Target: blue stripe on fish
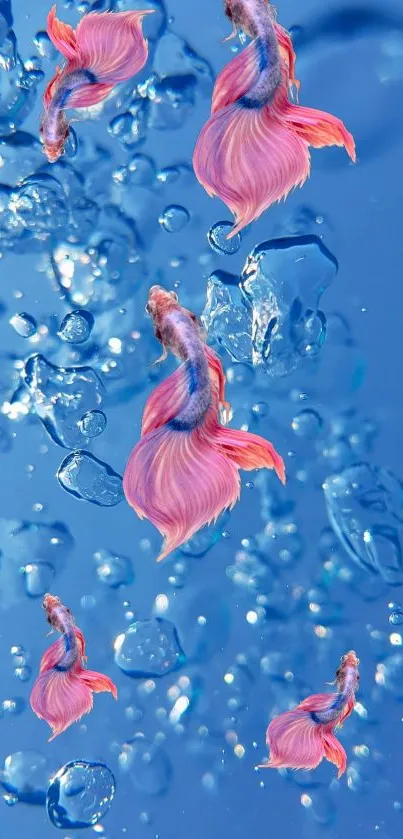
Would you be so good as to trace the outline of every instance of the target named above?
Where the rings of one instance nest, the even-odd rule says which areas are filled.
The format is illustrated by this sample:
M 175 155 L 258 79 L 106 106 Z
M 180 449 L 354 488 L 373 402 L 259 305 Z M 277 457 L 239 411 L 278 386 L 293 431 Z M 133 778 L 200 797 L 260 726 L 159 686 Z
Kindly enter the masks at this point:
M 267 45 L 263 39 L 260 36 L 255 39 L 255 46 L 257 53 L 257 58 L 259 73 L 263 73 L 269 66 L 269 57 Z M 267 98 L 264 94 L 261 99 L 257 98 L 252 98 L 246 94 L 239 99 L 237 104 L 246 109 L 259 109 L 267 103 Z
M 73 646 L 70 633 L 63 634 L 63 639 L 65 650 L 64 655 L 67 656 L 73 650 Z M 71 662 L 66 665 L 58 664 L 54 666 L 54 670 L 61 672 L 66 672 L 71 668 L 72 664 Z
M 83 84 L 95 84 L 97 80 L 95 75 L 89 70 L 83 69 L 81 70 L 75 71 L 68 75 L 65 80 L 66 88 L 62 91 L 58 105 L 61 109 L 63 109 L 68 106 L 68 101 L 71 95 L 77 88 Z

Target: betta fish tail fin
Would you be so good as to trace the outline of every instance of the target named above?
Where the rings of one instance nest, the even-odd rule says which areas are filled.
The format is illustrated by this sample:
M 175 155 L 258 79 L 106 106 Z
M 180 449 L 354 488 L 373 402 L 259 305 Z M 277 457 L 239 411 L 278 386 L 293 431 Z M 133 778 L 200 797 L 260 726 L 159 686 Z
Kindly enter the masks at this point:
M 332 732 L 327 731 L 326 733 L 323 733 L 322 739 L 325 758 L 336 766 L 338 770 L 338 779 L 342 776 L 346 770 L 347 764 L 347 755 L 342 745 Z
M 283 57 L 282 79 L 270 102 L 259 107 L 248 107 L 242 102 L 258 77 L 258 52 L 256 43 L 252 42 L 228 64 L 218 76 L 213 95 L 212 113 L 198 137 L 194 151 L 193 164 L 196 177 L 210 196 L 218 196 L 229 208 L 235 216 L 235 226 L 228 236 L 228 240 L 257 218 L 272 204 L 284 198 L 294 187 L 303 185 L 310 172 L 310 160 L 307 143 L 281 118 L 288 102 L 287 93 L 289 78 L 285 69 L 286 61 Z M 293 60 L 290 53 L 288 61 Z
M 82 67 L 91 71 L 99 83 L 114 84 L 125 81 L 138 73 L 145 63 L 148 55 L 148 46 L 142 32 L 142 20 L 145 15 L 150 14 L 153 10 L 140 10 L 117 13 L 109 12 L 88 14 L 83 17 L 78 25 L 76 34 L 77 44 L 82 62 Z
M 148 44 L 142 33 L 142 18 L 154 10 L 119 12 L 87 13 L 80 21 L 75 32 L 70 26 L 59 21 L 56 16 L 56 7 L 52 7 L 48 17 L 48 34 L 53 43 L 68 60 L 67 72 L 82 70 L 88 72 L 88 79 L 81 85 L 76 87 L 69 96 L 68 105 L 75 108 L 88 107 L 101 101 L 112 89 L 117 84 L 127 80 L 138 73 L 146 62 L 148 55 Z
M 109 678 L 99 673 L 85 670 L 82 666 L 82 657 L 84 653 L 84 639 L 79 629 L 74 627 L 78 645 L 78 658 L 70 668 L 66 670 L 62 669 L 61 663 L 65 654 L 64 638 L 58 638 L 44 654 L 42 658 L 39 675 L 34 684 L 30 698 L 30 703 L 33 711 L 41 719 L 45 720 L 52 729 L 52 735 L 48 740 L 52 740 L 84 715 L 91 711 L 93 704 L 92 692 L 109 691 L 117 699 L 116 687 Z
M 318 723 L 315 719 L 315 714 L 328 710 L 337 698 L 339 694 L 318 694 L 311 696 L 306 699 L 292 711 L 281 714 L 270 722 L 267 730 L 266 741 L 270 751 L 269 763 L 262 764 L 261 768 L 315 769 L 324 757 L 338 768 L 338 778 L 344 773 L 347 763 L 347 757 L 344 749 L 333 733 L 335 722 L 325 723 Z
M 223 428 L 218 422 L 219 406 L 223 403 L 225 378 L 219 359 L 212 350 L 205 347 L 212 386 L 212 401 L 202 421 L 190 430 L 177 430 L 173 422 L 183 409 L 189 397 L 188 371 L 185 363 L 158 386 L 147 402 L 143 418 L 142 437 L 130 456 L 125 472 L 123 483 L 126 498 L 140 518 L 147 517 L 165 538 L 159 561 L 193 536 L 198 529 L 216 519 L 225 508 L 231 508 L 239 498 L 239 468 L 275 467 L 280 477 L 285 475 L 281 459 L 267 442 L 258 437 Z
M 77 60 L 77 51 L 76 36 L 72 27 L 59 20 L 56 15 L 56 4 L 49 11 L 47 19 L 47 33 L 50 39 L 58 51 L 69 61 L 73 61 Z
M 270 757 L 268 763 L 262 765 L 258 768 L 275 768 L 312 769 L 316 768 L 324 757 L 324 749 L 319 726 L 313 720 L 308 712 L 296 709 L 280 715 L 270 723 L 267 732 L 267 743 L 270 748 Z
M 116 700 L 117 698 L 117 689 L 115 685 L 109 677 L 98 672 L 84 669 L 81 672 L 80 677 L 81 681 L 94 693 L 106 692 L 110 692 Z
M 354 139 L 340 120 L 324 112 L 299 106 L 288 100 L 290 86 L 295 85 L 298 91 L 299 84 L 295 77 L 295 55 L 289 34 L 277 24 L 273 24 L 281 60 L 281 78 L 273 92 L 259 103 L 257 98 L 250 99 L 250 91 L 258 89 L 259 71 L 259 45 L 257 39 L 230 61 L 217 78 L 213 94 L 211 115 L 201 131 L 194 150 L 193 164 L 196 177 L 209 195 L 219 197 L 235 215 L 235 226 L 227 236 L 228 240 L 257 218 L 274 203 L 286 198 L 291 190 L 304 184 L 310 173 L 309 145 L 316 147 L 335 145 L 345 146 L 350 158 L 355 161 Z
M 221 425 L 217 422 L 215 426 L 212 444 L 230 460 L 236 464 L 237 468 L 247 471 L 263 468 L 274 469 L 281 482 L 285 485 L 286 479 L 284 462 L 271 443 L 258 435 L 249 432 L 231 428 Z M 224 401 L 225 391 L 225 375 L 219 358 L 209 346 L 205 347 L 209 365 L 210 375 L 215 385 L 218 396 L 219 407 L 224 407 L 227 414 L 230 405 Z
M 326 112 L 317 109 L 305 107 L 288 103 L 288 107 L 285 114 L 285 118 L 291 129 L 309 145 L 315 148 L 320 148 L 334 145 L 340 147 L 344 147 L 352 161 L 356 162 L 356 155 L 354 138 L 340 119 Z

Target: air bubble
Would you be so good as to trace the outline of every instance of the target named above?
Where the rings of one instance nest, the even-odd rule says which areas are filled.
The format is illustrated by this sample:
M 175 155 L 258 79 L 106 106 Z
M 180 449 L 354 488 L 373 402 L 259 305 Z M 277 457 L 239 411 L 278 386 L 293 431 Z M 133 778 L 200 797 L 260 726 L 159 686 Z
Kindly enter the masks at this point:
M 109 507 L 119 504 L 123 499 L 123 493 L 122 478 L 107 464 L 85 450 L 78 450 L 67 456 L 62 462 L 56 474 L 61 487 L 77 498 L 100 506 Z
M 159 222 L 162 228 L 171 233 L 177 233 L 182 231 L 188 223 L 190 219 L 190 216 L 187 210 L 183 207 L 179 205 L 171 205 L 167 207 L 159 218 Z
M 223 255 L 233 255 L 240 249 L 242 241 L 241 235 L 238 233 L 230 239 L 226 238 L 233 228 L 233 224 L 226 221 L 222 221 L 214 224 L 208 232 L 207 237 L 209 243 L 212 249 L 217 253 Z
M 94 319 L 90 312 L 83 310 L 75 310 L 66 315 L 61 324 L 58 334 L 61 339 L 67 343 L 78 344 L 84 343 L 90 336 L 94 323 Z
M 13 315 L 10 319 L 9 322 L 12 327 L 19 336 L 25 338 L 30 338 L 36 333 L 37 329 L 37 324 L 35 318 L 28 314 L 24 312 Z
M 65 830 L 91 827 L 95 825 L 103 818 L 110 808 L 115 794 L 115 779 L 109 768 L 103 763 L 76 760 L 63 766 L 53 778 L 47 792 L 46 805 L 49 818 L 51 822 L 55 827 Z

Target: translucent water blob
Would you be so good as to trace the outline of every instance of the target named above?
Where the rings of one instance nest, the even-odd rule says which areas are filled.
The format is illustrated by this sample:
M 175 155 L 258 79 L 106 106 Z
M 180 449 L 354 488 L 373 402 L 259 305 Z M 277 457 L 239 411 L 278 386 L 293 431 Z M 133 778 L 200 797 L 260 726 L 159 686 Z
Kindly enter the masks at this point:
M 87 411 L 97 407 L 102 403 L 105 390 L 101 380 L 91 367 L 58 367 L 49 362 L 43 355 L 35 355 L 28 358 L 25 367 L 23 379 L 26 387 L 30 393 L 34 410 L 53 440 L 59 445 L 68 448 L 80 447 L 83 443 L 83 433 L 78 426 L 78 422 Z
M 18 802 L 37 805 L 44 805 L 46 798 L 46 791 L 48 780 L 48 769 L 46 757 L 40 752 L 31 750 L 13 752 L 5 758 L 4 766 L 0 774 L 0 784 L 7 793 L 13 795 Z
M 52 779 L 47 791 L 46 802 L 48 816 L 51 822 L 55 827 L 66 830 L 91 827 L 97 824 L 106 814 L 110 808 L 115 794 L 115 779 L 110 769 L 104 763 L 75 760 L 64 765 Z
M 186 226 L 190 220 L 190 216 L 187 210 L 183 206 L 173 204 L 165 208 L 165 209 L 159 218 L 159 222 L 162 228 L 169 233 L 177 233 L 182 231 Z
M 134 576 L 132 566 L 130 559 L 122 555 L 110 553 L 109 551 L 102 549 L 94 553 L 94 558 L 96 565 L 96 573 L 99 581 L 110 588 L 117 588 L 121 586 L 129 585 L 133 582 Z
M 61 340 L 73 344 L 81 344 L 89 339 L 94 324 L 94 319 L 91 313 L 85 310 L 75 310 L 66 315 L 61 324 L 58 334 Z
M 138 735 L 134 738 L 123 744 L 119 759 L 119 767 L 123 774 L 128 775 L 135 788 L 144 794 L 151 796 L 158 796 L 164 794 L 169 786 L 172 774 L 172 768 L 168 757 L 159 745 L 151 743 L 142 735 Z
M 369 573 L 378 574 L 387 582 L 394 585 L 402 583 L 403 567 L 402 537 L 403 519 L 401 504 L 403 484 L 389 471 L 375 467 L 362 461 L 326 478 L 323 487 L 325 499 L 330 522 L 336 534 L 349 555 L 358 565 Z
M 107 423 L 107 416 L 101 411 L 93 410 L 85 413 L 78 423 L 80 430 L 85 437 L 92 438 L 99 436 L 106 429 Z
M 123 499 L 123 493 L 122 478 L 106 463 L 100 460 L 87 451 L 77 450 L 68 455 L 62 462 L 57 473 L 58 480 L 62 488 L 79 499 L 87 501 L 96 505 L 108 507 L 118 505 Z
M 9 322 L 15 331 L 20 337 L 27 338 L 31 337 L 35 334 L 37 329 L 37 325 L 36 321 L 34 317 L 24 312 L 22 312 L 14 315 L 10 318 Z
M 298 437 L 303 437 L 309 439 L 313 439 L 319 435 L 323 427 L 323 422 L 322 418 L 318 412 L 312 409 L 304 409 L 297 414 L 293 419 L 291 425 L 294 432 Z
M 213 251 L 222 255 L 231 255 L 236 253 L 240 249 L 242 241 L 241 233 L 236 234 L 233 238 L 227 239 L 228 234 L 232 231 L 233 225 L 231 222 L 221 221 L 214 224 L 209 230 L 207 236 L 208 241 Z
M 166 619 L 156 617 L 146 620 L 139 620 L 132 623 L 126 631 L 117 637 L 114 644 L 115 654 L 115 661 L 119 668 L 128 675 L 135 678 L 144 678 L 161 677 L 179 668 L 184 662 L 185 658 L 175 625 Z

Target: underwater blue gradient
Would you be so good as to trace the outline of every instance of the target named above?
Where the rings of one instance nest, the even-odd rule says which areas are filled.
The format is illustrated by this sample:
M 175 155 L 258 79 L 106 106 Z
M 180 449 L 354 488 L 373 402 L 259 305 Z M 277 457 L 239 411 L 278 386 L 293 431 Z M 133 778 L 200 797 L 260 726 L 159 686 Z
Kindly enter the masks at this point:
M 381 3 L 283 0 L 278 6 L 279 21 L 293 32 L 301 103 L 336 113 L 356 137 L 357 165 L 353 166 L 342 149 L 313 150 L 310 182 L 244 232 L 240 248 L 228 256 L 208 244 L 207 233 L 215 223 L 232 220 L 225 206 L 205 194 L 190 170 L 193 145 L 208 114 L 213 78 L 241 45 L 221 42 L 231 29 L 218 0 L 167 0 L 165 18 L 160 1 L 157 24 L 146 21 L 154 38 L 150 65 L 90 118 L 72 123 L 75 134 L 60 165 L 47 166 L 38 139 L 42 92 L 56 65 L 56 55 L 42 35 L 49 6 L 42 0 L 0 0 L 0 249 L 0 403 L 1 512 L 0 517 L 0 641 L 1 671 L 0 768 L 9 755 L 22 752 L 1 775 L 0 839 L 70 837 L 75 828 L 57 828 L 48 818 L 44 800 L 49 777 L 74 760 L 104 765 L 110 809 L 100 820 L 106 839 L 149 837 L 153 839 L 243 839 L 247 836 L 362 838 L 396 839 L 400 836 L 403 802 L 401 778 L 403 674 L 402 634 L 403 605 L 402 307 L 403 13 L 397 0 Z M 234 427 L 247 427 L 271 440 L 285 460 L 289 483 L 284 490 L 272 474 L 242 474 L 242 499 L 231 514 L 157 566 L 160 536 L 147 521 L 140 522 L 122 498 L 120 477 L 139 434 L 144 403 L 153 386 L 174 367 L 173 360 L 151 367 L 161 351 L 144 309 L 149 286 L 157 282 L 177 291 L 182 304 L 202 315 L 226 369 Z M 254 770 L 266 756 L 265 731 L 271 716 L 328 687 L 343 654 L 353 647 L 360 659 L 359 705 L 340 734 L 350 768 L 340 781 L 328 762 L 311 773 Z M 86 637 L 89 668 L 107 673 L 117 684 L 119 696 L 95 695 L 93 713 L 48 745 L 48 727 L 31 713 L 28 696 L 49 638 L 40 596 L 48 589 L 70 607 Z M 240 290 L 237 284 L 248 256 L 258 247 L 269 253 L 263 296 L 245 273 Z M 144 621 L 131 663 L 119 668 L 113 646 L 136 620 Z M 106 8 L 107 3 L 58 2 L 58 16 L 75 25 L 81 11 Z M 205 309 L 207 281 L 213 273 L 224 314 Z M 277 334 L 288 346 L 286 376 L 272 362 Z M 296 266 L 293 236 L 309 262 L 305 274 Z M 77 813 L 78 824 L 100 792 L 96 785 Z M 76 466 L 76 448 L 91 453 L 77 479 Z M 252 316 L 264 325 L 258 342 L 251 346 Z M 313 352 L 305 350 L 310 327 L 320 333 Z M 113 8 L 140 8 L 138 0 L 117 0 Z M 55 477 L 66 458 L 71 472 L 60 481 Z M 66 339 L 66 314 L 79 311 Z M 65 285 L 73 262 L 76 286 Z M 263 308 L 269 296 L 278 319 Z M 171 622 L 165 631 L 155 618 Z

